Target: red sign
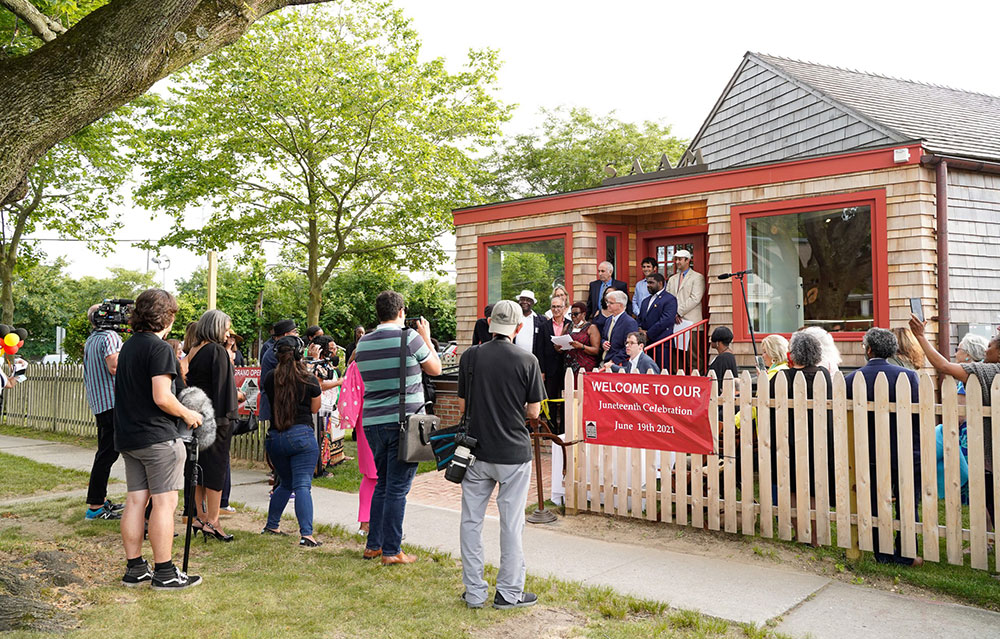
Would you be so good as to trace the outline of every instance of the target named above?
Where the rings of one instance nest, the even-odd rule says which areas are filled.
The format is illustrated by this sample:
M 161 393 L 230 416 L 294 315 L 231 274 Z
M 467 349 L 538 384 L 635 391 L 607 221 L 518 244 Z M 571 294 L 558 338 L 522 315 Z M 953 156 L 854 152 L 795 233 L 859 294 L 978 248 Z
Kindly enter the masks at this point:
M 583 407 L 584 441 L 588 443 L 635 448 L 653 449 L 698 454 L 711 454 L 715 448 L 711 431 L 708 412 L 712 381 L 707 377 L 608 373 L 588 373 L 583 376 L 584 392 Z
M 235 367 L 235 384 L 238 390 L 242 391 L 246 397 L 245 401 L 240 403 L 238 407 L 238 414 L 243 415 L 248 415 L 252 412 L 256 414 L 259 412 L 258 398 L 262 390 L 260 387 L 260 375 L 261 369 L 258 367 Z

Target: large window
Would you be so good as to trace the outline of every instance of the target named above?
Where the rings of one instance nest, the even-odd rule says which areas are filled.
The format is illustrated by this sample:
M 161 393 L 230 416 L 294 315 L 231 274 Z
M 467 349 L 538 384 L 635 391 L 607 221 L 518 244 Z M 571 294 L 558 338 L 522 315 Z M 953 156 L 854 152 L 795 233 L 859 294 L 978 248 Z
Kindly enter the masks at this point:
M 887 299 L 884 280 L 878 274 L 885 271 L 884 220 L 884 193 L 876 197 L 859 198 L 857 194 L 734 208 L 734 270 L 751 269 L 746 281 L 749 314 L 755 331 L 762 333 L 791 333 L 804 326 L 820 326 L 832 332 L 858 336 L 877 323 L 880 311 Z M 745 319 L 737 284 L 733 300 L 737 318 L 734 328 L 746 334 Z
M 547 308 L 548 298 L 556 284 L 566 286 L 566 239 L 557 238 L 499 244 L 491 244 L 486 247 L 487 299 L 488 303 L 494 303 L 501 299 L 515 299 L 522 290 L 531 290 L 543 308 Z

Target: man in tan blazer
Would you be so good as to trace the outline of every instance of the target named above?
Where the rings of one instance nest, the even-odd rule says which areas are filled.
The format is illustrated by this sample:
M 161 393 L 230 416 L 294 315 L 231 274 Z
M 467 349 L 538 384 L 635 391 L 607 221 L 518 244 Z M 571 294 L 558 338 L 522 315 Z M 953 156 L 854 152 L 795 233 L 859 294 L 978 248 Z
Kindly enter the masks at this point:
M 704 276 L 694 270 L 691 266 L 692 253 L 683 249 L 675 252 L 675 273 L 669 279 L 666 286 L 666 290 L 677 298 L 678 314 L 676 321 L 686 320 L 696 322 L 703 320 L 702 303 L 706 285 Z

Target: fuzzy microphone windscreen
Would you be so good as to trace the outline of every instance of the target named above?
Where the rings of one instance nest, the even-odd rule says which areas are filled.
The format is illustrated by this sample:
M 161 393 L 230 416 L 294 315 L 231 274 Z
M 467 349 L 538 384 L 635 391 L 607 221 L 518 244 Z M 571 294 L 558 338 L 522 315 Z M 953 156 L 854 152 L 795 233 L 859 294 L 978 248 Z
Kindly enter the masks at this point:
M 212 445 L 215 441 L 217 428 L 215 418 L 215 411 L 211 401 L 201 388 L 194 387 L 187 387 L 180 392 L 178 399 L 186 408 L 201 413 L 204 422 L 197 428 L 192 431 L 193 436 L 198 440 L 198 450 L 204 450 Z

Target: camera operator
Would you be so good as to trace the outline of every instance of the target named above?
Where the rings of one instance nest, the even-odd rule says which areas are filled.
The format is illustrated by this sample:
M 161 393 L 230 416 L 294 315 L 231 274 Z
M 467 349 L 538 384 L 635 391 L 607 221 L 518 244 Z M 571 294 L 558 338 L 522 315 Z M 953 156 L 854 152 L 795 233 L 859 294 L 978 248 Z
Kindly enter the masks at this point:
M 183 472 L 186 455 L 185 447 L 178 437 L 178 416 L 191 429 L 202 423 L 202 415 L 183 406 L 174 394 L 178 367 L 173 350 L 163 338 L 171 329 L 179 305 L 171 294 L 159 289 L 149 289 L 137 297 L 130 321 L 135 334 L 121 347 L 115 378 L 114 445 L 125 460 L 127 489 L 126 506 L 121 522 L 121 533 L 128 563 L 122 585 L 137 586 L 150 581 L 154 590 L 178 590 L 199 584 L 202 577 L 185 575 L 171 561 L 175 513 L 178 503 L 178 492 L 183 486 Z M 155 564 L 153 572 L 142 556 L 144 507 L 151 498 L 152 504 L 148 534 Z
M 118 357 L 123 341 L 114 329 L 99 326 L 96 314 L 102 305 L 96 304 L 87 309 L 92 331 L 85 342 L 83 356 L 85 392 L 90 409 L 95 416 L 98 444 L 91 470 L 88 489 L 86 519 L 120 519 L 123 506 L 106 499 L 110 472 L 119 455 L 114 446 L 114 407 L 115 401 L 114 388 Z
M 465 591 L 461 597 L 469 608 L 479 608 L 484 605 L 488 594 L 488 584 L 483 577 L 484 563 L 482 531 L 486 509 L 495 486 L 500 484 L 496 501 L 500 516 L 500 535 L 501 555 L 493 607 L 500 609 L 531 606 L 537 602 L 536 594 L 523 591 L 526 569 L 522 548 L 525 508 L 531 473 L 532 445 L 524 418 L 537 419 L 544 392 L 539 364 L 534 356 L 514 345 L 512 340 L 528 321 L 528 331 L 534 328 L 517 303 L 503 299 L 494 306 L 489 321 L 489 330 L 494 336 L 492 340 L 466 351 L 460 361 L 458 396 L 460 410 L 468 410 L 469 435 L 477 440 L 476 459 L 468 469 L 462 482 L 461 553 Z M 467 380 L 472 360 L 474 364 L 471 387 Z M 471 398 L 470 406 L 465 406 L 466 398 Z
M 340 387 L 343 383 L 338 371 L 339 357 L 336 345 L 332 337 L 323 335 L 320 328 L 320 334 L 314 337 L 307 350 L 310 355 L 307 365 L 310 371 L 318 378 L 322 392 L 320 408 L 315 417 L 316 421 L 317 437 L 320 441 L 320 453 L 315 474 L 317 478 L 325 474 L 328 467 L 335 466 L 345 460 L 343 444 L 344 434 L 335 422 L 333 416 L 337 409 L 337 402 Z

